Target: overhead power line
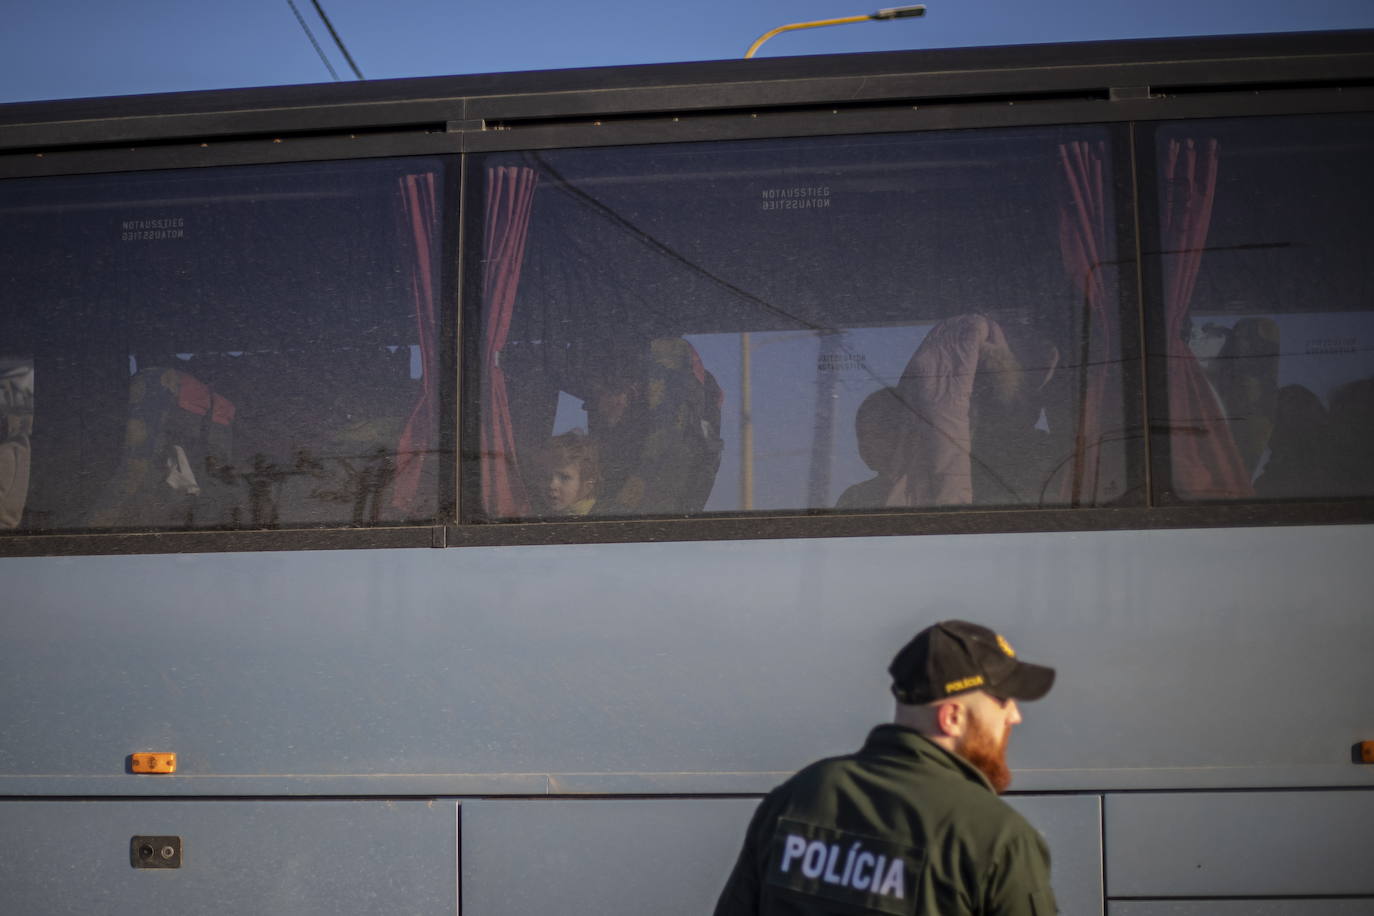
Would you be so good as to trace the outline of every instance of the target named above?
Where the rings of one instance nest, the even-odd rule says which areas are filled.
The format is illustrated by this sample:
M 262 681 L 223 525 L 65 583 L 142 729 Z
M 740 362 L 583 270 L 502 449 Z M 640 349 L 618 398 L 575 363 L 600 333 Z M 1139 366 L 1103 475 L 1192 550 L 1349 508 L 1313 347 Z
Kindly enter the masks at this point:
M 358 80 L 365 79 L 322 7 L 319 0 L 311 0 L 317 13 L 326 26 L 329 32 Z
M 305 20 L 300 13 L 293 0 L 286 0 L 313 47 L 335 81 L 339 81 L 340 77 L 323 51 Z

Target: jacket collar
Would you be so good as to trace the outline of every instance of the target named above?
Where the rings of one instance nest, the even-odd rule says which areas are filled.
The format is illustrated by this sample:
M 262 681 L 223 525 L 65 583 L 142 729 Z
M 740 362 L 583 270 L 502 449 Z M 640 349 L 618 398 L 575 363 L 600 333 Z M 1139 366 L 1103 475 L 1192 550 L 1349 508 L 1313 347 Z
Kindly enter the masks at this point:
M 984 774 L 961 756 L 947 751 L 916 730 L 892 723 L 878 725 L 870 732 L 861 753 L 868 756 L 890 757 L 925 765 L 935 766 L 950 771 L 982 786 L 990 792 L 997 794 Z

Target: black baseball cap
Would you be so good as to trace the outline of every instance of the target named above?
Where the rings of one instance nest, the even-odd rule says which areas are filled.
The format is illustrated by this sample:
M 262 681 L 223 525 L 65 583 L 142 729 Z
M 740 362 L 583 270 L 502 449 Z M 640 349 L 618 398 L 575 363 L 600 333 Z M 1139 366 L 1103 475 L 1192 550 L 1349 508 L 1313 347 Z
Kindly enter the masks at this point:
M 1055 679 L 1055 669 L 1019 661 L 1006 639 L 988 628 L 965 621 L 952 620 L 942 622 L 921 631 L 897 653 L 889 668 L 894 696 L 905 705 L 920 705 L 974 690 L 981 690 L 1000 699 L 1037 700 L 1049 691 Z

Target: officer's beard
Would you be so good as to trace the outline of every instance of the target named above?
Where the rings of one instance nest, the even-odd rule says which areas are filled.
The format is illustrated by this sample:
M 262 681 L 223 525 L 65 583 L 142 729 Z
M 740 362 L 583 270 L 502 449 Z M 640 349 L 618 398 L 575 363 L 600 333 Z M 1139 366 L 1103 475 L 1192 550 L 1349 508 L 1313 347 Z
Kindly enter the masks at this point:
M 955 750 L 985 775 L 997 793 L 1002 793 L 1010 786 L 1012 779 L 1011 772 L 1005 760 L 1010 734 L 1010 726 L 1004 729 L 1000 742 L 996 739 L 981 717 L 974 713 L 970 716 L 967 730 Z

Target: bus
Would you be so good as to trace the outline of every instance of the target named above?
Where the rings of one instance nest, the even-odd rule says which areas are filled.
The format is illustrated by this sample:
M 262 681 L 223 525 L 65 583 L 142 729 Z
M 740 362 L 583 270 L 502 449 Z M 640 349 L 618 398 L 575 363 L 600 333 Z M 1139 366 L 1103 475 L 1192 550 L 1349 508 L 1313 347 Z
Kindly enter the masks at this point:
M 1374 602 L 1374 32 L 1339 32 L 872 53 L 218 91 L 0 105 L 0 833 L 0 894 L 15 913 L 709 913 L 759 797 L 809 760 L 854 749 L 891 711 L 885 665 L 913 632 L 942 618 L 992 625 L 1060 680 L 1014 733 L 1010 800 L 1048 839 L 1064 914 L 1354 914 L 1374 911 Z

